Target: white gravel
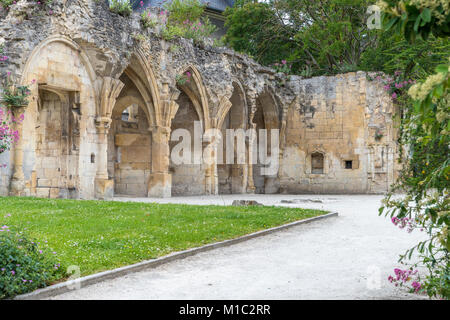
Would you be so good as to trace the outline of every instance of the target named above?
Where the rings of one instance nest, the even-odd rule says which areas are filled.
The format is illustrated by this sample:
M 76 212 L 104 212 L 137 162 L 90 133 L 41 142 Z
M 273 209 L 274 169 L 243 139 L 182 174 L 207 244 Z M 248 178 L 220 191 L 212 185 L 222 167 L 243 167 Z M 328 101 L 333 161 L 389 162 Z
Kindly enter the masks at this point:
M 138 201 L 168 203 L 211 204 L 227 205 L 236 199 L 256 200 L 266 205 L 281 205 L 323 209 L 339 212 L 339 217 L 304 225 L 228 247 L 213 250 L 155 268 L 106 281 L 53 297 L 53 299 L 415 299 L 420 298 L 390 284 L 386 279 L 398 265 L 398 256 L 425 236 L 416 230 L 410 234 L 397 228 L 386 218 L 377 216 L 382 196 L 361 195 L 230 195 L 228 196 L 188 197 L 165 199 L 139 199 L 117 198 L 118 201 Z M 282 204 L 280 200 L 300 200 L 293 204 Z

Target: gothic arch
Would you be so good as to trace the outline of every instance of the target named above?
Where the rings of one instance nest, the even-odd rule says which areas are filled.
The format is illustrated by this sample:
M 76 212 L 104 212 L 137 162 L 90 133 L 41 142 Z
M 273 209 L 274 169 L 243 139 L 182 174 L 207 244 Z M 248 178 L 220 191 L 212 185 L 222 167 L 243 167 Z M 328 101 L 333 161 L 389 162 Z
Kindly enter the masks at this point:
M 233 83 L 233 91 L 232 96 L 228 99 L 224 97 L 221 98 L 219 104 L 217 120 L 217 128 L 221 128 L 226 117 L 232 107 L 233 102 L 237 102 L 242 103 L 243 113 L 244 118 L 246 118 L 248 113 L 248 109 L 247 105 L 245 92 L 241 83 L 237 80 L 233 80 L 232 85 Z M 232 101 L 235 98 L 240 101 Z M 242 128 L 244 128 L 245 124 L 242 124 Z
M 25 85 L 27 75 L 35 58 L 38 57 L 41 50 L 53 42 L 59 42 L 63 43 L 79 53 L 81 61 L 82 61 L 88 73 L 90 79 L 93 84 L 96 78 L 96 74 L 94 69 L 87 55 L 82 48 L 77 43 L 66 37 L 61 35 L 55 35 L 49 37 L 38 44 L 33 50 L 26 62 L 21 76 L 20 82 Z
M 204 130 L 208 130 L 210 128 L 211 122 L 210 124 L 209 108 L 207 92 L 203 82 L 202 77 L 200 73 L 196 67 L 191 64 L 183 68 L 180 74 L 184 74 L 189 71 L 191 75 L 192 82 L 190 82 L 190 86 L 185 84 L 181 85 L 177 84 L 183 92 L 189 97 L 193 104 L 198 114 Z

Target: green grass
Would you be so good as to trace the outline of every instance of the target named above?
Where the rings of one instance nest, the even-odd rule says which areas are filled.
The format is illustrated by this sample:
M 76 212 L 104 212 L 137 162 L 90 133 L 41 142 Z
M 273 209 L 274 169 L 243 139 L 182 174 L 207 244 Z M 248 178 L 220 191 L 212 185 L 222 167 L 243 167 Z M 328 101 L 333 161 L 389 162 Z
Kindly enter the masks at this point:
M 66 200 L 6 197 L 0 197 L 0 226 L 4 224 L 25 229 L 27 234 L 41 242 L 47 241 L 50 248 L 55 251 L 63 266 L 76 265 L 80 267 L 82 276 L 162 256 L 172 252 L 179 251 L 248 234 L 256 231 L 315 216 L 325 214 L 325 211 L 294 208 L 268 207 L 201 206 L 166 204 L 125 203 L 119 202 Z

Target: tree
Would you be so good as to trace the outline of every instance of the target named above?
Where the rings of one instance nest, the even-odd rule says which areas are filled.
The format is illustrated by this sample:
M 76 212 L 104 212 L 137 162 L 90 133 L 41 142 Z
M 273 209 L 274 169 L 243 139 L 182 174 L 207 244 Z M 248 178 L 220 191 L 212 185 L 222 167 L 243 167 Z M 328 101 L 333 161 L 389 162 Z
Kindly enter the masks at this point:
M 239 0 L 233 8 L 229 8 L 225 11 L 227 31 L 225 38 L 226 43 L 238 51 L 242 51 L 254 56 L 256 60 L 266 65 L 283 60 L 287 60 L 293 64 L 292 72 L 297 73 L 304 71 L 305 66 L 312 70 L 311 74 L 330 74 L 356 70 L 360 62 L 362 54 L 375 43 L 378 32 L 368 29 L 366 10 L 371 1 L 367 0 L 272 0 L 261 2 L 254 0 Z

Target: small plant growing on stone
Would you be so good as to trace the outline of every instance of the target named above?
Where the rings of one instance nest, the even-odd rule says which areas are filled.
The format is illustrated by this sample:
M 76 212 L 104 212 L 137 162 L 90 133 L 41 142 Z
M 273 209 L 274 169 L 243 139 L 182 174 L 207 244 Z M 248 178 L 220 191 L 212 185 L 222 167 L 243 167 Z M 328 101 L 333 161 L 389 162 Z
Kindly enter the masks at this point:
M 383 137 L 383 135 L 380 129 L 378 128 L 375 133 L 374 137 L 376 141 L 380 141 Z
M 213 43 L 213 47 L 224 47 L 226 46 L 225 42 L 224 37 L 222 37 L 218 39 L 214 39 Z
M 313 72 L 311 68 L 309 65 L 306 65 L 304 69 L 300 72 L 300 75 L 303 77 L 308 78 L 312 77 L 313 73 Z
M 148 7 L 144 10 L 143 10 L 140 16 L 141 18 L 140 20 L 143 27 L 144 28 L 154 28 L 159 24 L 164 25 L 166 22 L 167 18 L 166 14 L 168 13 L 164 10 L 160 10 L 159 14 L 152 14 L 150 7 Z M 139 6 L 143 7 L 144 3 L 141 1 Z
M 172 45 L 169 47 L 169 51 L 172 53 L 176 53 L 180 50 L 180 46 L 176 45 Z
M 23 121 L 24 117 L 23 114 L 17 119 L 14 118 L 10 110 L 6 110 L 0 106 L 0 154 L 8 150 L 10 150 L 11 146 L 19 140 L 19 135 L 17 130 L 14 130 L 14 124 L 17 122 Z M 0 163 L 0 167 L 6 167 L 6 165 Z
M 281 63 L 276 63 L 271 66 L 276 70 L 277 73 L 281 73 L 288 74 L 291 72 L 291 67 L 293 67 L 289 64 L 288 64 L 286 60 L 282 60 Z
M 19 107 L 28 105 L 28 97 L 31 93 L 28 85 L 21 85 L 19 86 L 13 83 L 10 78 L 11 74 L 9 71 L 6 80 L 3 85 L 1 96 L 1 102 L 10 107 Z
M 176 83 L 179 85 L 185 85 L 185 84 L 190 82 L 191 74 L 189 71 L 187 71 L 183 74 L 179 75 L 176 76 Z
M 122 16 L 129 16 L 132 12 L 132 8 L 131 4 L 129 0 L 110 0 L 110 11 L 111 11 L 118 14 Z
M 216 28 L 207 18 L 203 20 L 202 15 L 206 7 L 206 6 L 198 0 L 174 0 L 166 4 L 165 8 L 169 14 L 168 13 L 167 23 L 161 34 L 164 39 L 170 40 L 176 37 L 180 37 L 189 39 L 193 39 L 194 43 L 199 43 L 203 42 L 215 32 Z
M 132 35 L 133 39 L 134 39 L 140 42 L 144 42 L 146 39 L 146 37 L 142 34 L 134 34 Z
M 14 0 L 0 0 L 0 9 L 7 10 L 8 10 L 11 5 L 16 1 Z

